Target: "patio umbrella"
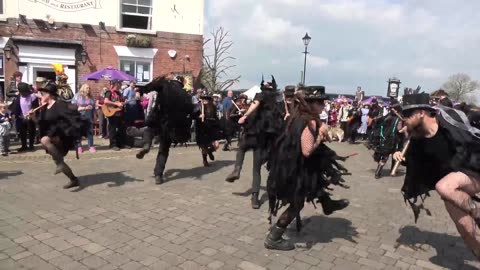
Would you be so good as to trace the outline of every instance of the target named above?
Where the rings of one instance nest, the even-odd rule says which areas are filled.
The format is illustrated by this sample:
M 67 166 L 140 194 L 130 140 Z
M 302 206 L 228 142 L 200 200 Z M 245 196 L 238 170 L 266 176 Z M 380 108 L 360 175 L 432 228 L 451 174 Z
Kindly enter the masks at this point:
M 81 80 L 111 80 L 130 81 L 135 81 L 137 80 L 134 76 L 130 75 L 111 66 L 108 67 L 103 69 L 86 75 L 82 76 Z
M 371 96 L 373 97 L 370 97 L 362 101 L 365 104 L 372 104 L 374 99 L 378 102 L 380 103 L 385 101 L 384 100 L 382 97 Z

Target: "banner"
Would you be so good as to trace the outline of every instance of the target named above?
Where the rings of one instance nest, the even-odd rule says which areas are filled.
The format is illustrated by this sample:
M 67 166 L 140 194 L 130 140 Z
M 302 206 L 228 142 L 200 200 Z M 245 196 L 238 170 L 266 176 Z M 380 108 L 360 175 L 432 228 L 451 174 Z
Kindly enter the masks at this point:
M 46 6 L 60 11 L 67 12 L 75 12 L 90 9 L 96 9 L 101 8 L 100 3 L 101 0 L 79 0 L 81 1 L 76 0 L 69 2 L 62 1 L 58 0 L 29 0 L 30 2 L 39 3 L 40 3 Z

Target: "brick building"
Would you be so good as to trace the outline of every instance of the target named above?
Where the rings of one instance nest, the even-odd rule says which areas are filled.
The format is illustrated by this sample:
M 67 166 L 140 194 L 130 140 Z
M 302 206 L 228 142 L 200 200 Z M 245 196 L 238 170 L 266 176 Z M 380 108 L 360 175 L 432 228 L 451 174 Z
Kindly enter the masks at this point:
M 51 63 L 60 63 L 64 64 L 72 89 L 78 90 L 82 76 L 108 66 L 116 67 L 136 77 L 139 85 L 146 84 L 155 77 L 171 72 L 185 75 L 192 82 L 199 73 L 202 66 L 203 52 L 203 26 L 204 0 L 164 0 L 160 1 L 148 0 L 30 0 L 4 1 L 0 0 L 0 47 L 3 51 L 3 60 L 0 66 L 1 79 L 7 89 L 14 71 L 19 70 L 24 74 L 23 81 L 33 83 L 37 77 L 55 78 Z M 87 81 L 96 91 L 107 83 L 103 81 L 95 82 Z

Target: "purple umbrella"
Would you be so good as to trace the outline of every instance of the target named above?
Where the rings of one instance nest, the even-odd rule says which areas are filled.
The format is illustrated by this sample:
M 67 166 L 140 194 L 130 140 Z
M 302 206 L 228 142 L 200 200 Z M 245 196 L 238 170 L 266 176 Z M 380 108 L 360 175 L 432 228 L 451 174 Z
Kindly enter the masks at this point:
M 131 81 L 136 81 L 137 79 L 133 76 L 130 75 L 111 66 L 108 67 L 103 69 L 83 76 L 81 80 L 112 80 Z
M 374 96 L 370 97 L 362 101 L 365 104 L 372 104 L 374 99 L 378 101 L 376 102 L 380 102 L 384 101 L 382 97 L 377 97 Z

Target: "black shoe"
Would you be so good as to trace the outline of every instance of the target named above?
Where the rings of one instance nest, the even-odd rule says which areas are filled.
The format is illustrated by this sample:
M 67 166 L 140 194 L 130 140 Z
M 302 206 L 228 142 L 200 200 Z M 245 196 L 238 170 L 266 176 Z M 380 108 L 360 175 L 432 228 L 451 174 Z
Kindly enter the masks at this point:
M 320 203 L 322 204 L 322 208 L 325 215 L 329 215 L 336 211 L 341 210 L 345 208 L 349 205 L 349 201 L 344 199 L 338 200 L 333 200 L 327 195 L 323 196 L 322 197 Z
M 286 229 L 285 228 L 281 228 L 276 225 L 275 225 L 271 227 L 270 231 L 265 240 L 264 243 L 265 248 L 275 250 L 287 251 L 295 249 L 295 245 L 291 242 L 287 240 L 282 237 Z
M 156 185 L 160 185 L 164 183 L 164 181 L 163 176 L 159 175 L 160 176 L 155 176 L 155 183 Z
M 115 146 L 115 147 L 110 148 L 114 151 L 120 151 L 120 148 Z
M 203 162 L 204 167 L 210 167 L 210 165 L 206 159 L 204 159 Z
M 252 209 L 259 209 L 260 207 L 260 202 L 258 197 L 258 193 L 254 192 L 256 193 L 252 193 L 251 202 Z
M 5 157 L 8 156 L 8 153 L 2 153 L 1 155 Z
M 69 183 L 63 186 L 64 189 L 68 189 L 73 187 L 77 187 L 79 186 L 79 182 L 77 178 L 73 178 L 75 179 L 71 179 Z
M 34 151 L 34 146 L 29 146 L 28 149 L 28 151 Z
M 240 178 L 240 174 L 241 168 L 239 167 L 235 167 L 234 171 L 226 177 L 225 181 L 232 183 Z
M 213 156 L 213 152 L 208 152 L 208 156 L 211 161 L 214 161 L 215 159 L 214 154 Z
M 124 145 L 123 148 L 126 149 L 130 149 L 133 148 L 129 145 Z
M 226 144 L 225 145 L 223 148 L 223 151 L 231 151 L 230 146 Z
M 28 148 L 26 147 L 22 147 L 18 149 L 17 152 L 24 152 L 28 151 Z
M 142 149 L 136 154 L 136 158 L 139 159 L 143 159 L 145 155 L 149 152 L 149 149 Z

